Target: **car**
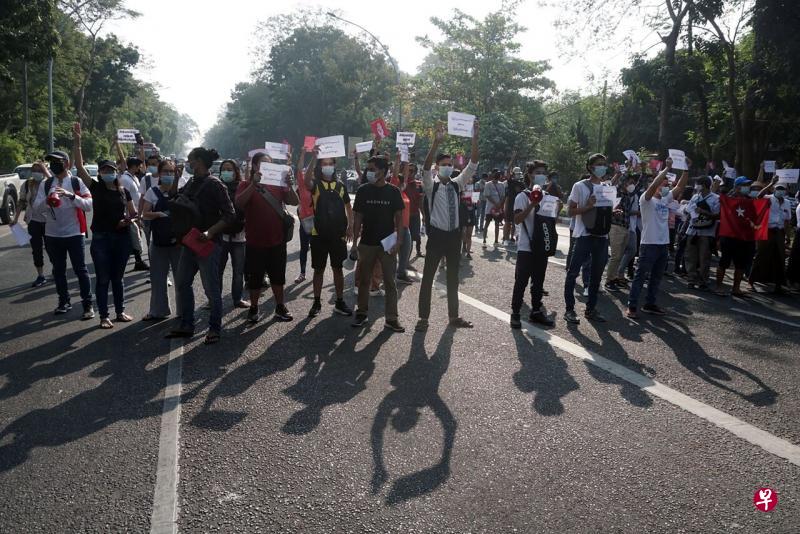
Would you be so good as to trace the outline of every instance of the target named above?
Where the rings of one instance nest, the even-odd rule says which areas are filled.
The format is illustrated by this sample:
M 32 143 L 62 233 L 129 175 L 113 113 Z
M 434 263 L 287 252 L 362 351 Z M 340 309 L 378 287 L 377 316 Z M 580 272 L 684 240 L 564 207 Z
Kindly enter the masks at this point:
M 9 224 L 14 220 L 19 199 L 19 193 L 26 178 L 30 177 L 32 164 L 18 166 L 13 173 L 9 174 L 0 175 L 0 187 L 2 191 L 2 202 L 0 205 L 0 220 L 5 224 Z M 22 179 L 20 172 L 26 177 Z

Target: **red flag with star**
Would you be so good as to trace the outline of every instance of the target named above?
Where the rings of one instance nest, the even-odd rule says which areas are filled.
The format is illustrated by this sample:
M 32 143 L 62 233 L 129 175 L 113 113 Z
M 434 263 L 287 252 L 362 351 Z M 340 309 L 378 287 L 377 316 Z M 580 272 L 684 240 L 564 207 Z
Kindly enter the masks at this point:
M 720 197 L 720 221 L 719 236 L 749 241 L 760 241 L 768 239 L 768 228 L 770 209 L 770 201 L 766 199 L 755 199 L 731 197 L 724 195 Z

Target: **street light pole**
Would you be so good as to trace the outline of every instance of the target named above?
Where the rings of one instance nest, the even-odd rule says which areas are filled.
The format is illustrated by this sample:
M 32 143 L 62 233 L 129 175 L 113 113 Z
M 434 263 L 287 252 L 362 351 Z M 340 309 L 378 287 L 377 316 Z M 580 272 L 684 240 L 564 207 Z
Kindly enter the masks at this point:
M 366 33 L 377 43 L 381 46 L 389 59 L 395 71 L 398 90 L 398 100 L 397 104 L 398 118 L 398 128 L 402 128 L 402 100 L 399 91 L 401 82 L 399 68 L 395 60 L 390 53 L 387 47 L 371 32 L 362 26 L 354 22 L 342 18 L 331 12 L 325 13 L 330 17 L 355 26 Z

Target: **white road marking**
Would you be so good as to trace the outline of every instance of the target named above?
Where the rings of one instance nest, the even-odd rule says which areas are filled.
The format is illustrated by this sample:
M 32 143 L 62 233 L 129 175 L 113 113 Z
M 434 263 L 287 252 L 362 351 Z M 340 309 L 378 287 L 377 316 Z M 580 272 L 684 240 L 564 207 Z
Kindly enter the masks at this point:
M 177 493 L 179 462 L 179 432 L 181 407 L 183 340 L 173 338 L 170 343 L 170 350 L 160 432 L 157 472 L 151 519 L 150 534 L 173 534 L 177 532 L 177 524 L 178 508 Z
M 579 345 L 540 329 L 524 321 L 525 329 L 529 335 L 536 338 L 577 358 L 602 369 L 672 404 L 697 416 L 770 453 L 787 460 L 794 465 L 800 466 L 800 447 L 724 412 L 669 387 L 661 383 L 590 351 Z M 510 320 L 510 315 L 469 296 L 459 292 L 459 300 L 501 321 L 507 325 Z M 446 290 L 446 286 L 438 282 L 433 282 L 437 290 Z
M 800 328 L 800 324 L 788 321 L 749 311 L 739 308 L 730 308 L 731 311 L 740 313 L 766 320 L 790 326 L 797 328 Z

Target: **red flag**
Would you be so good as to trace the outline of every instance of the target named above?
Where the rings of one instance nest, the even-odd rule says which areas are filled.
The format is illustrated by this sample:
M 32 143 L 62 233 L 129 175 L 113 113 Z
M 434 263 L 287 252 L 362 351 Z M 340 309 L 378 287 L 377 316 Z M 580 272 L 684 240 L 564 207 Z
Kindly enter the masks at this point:
M 768 239 L 768 228 L 770 209 L 770 201 L 766 199 L 736 198 L 723 195 L 720 199 L 720 224 L 719 233 L 720 237 L 729 237 L 749 241 L 760 241 Z
M 379 139 L 387 138 L 391 133 L 387 126 L 385 122 L 382 118 L 378 118 L 370 123 L 373 134 Z
M 317 138 L 312 136 L 305 136 L 304 141 L 304 143 L 303 147 L 306 152 L 313 152 L 315 144 Z
M 302 221 L 305 218 L 314 216 L 314 211 L 312 194 L 305 185 L 304 180 L 304 172 L 301 168 L 298 172 L 298 180 L 299 208 L 299 216 Z

